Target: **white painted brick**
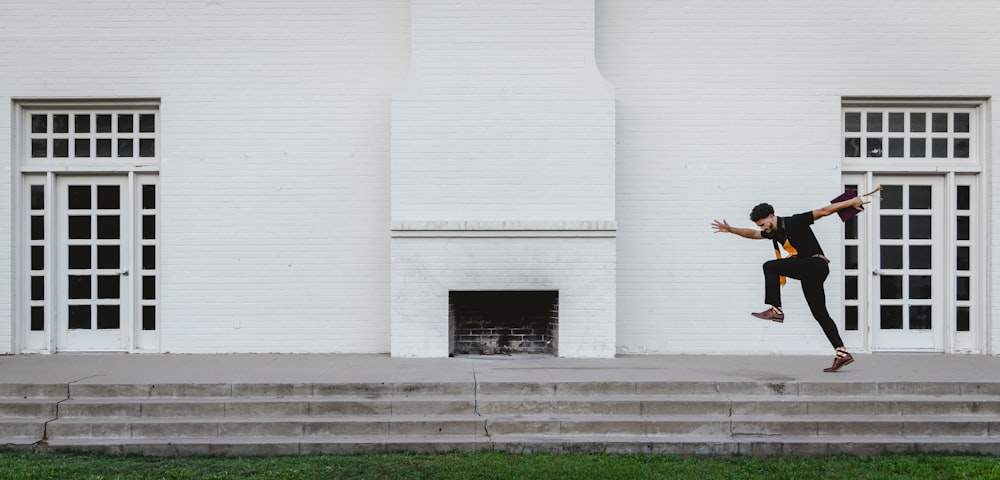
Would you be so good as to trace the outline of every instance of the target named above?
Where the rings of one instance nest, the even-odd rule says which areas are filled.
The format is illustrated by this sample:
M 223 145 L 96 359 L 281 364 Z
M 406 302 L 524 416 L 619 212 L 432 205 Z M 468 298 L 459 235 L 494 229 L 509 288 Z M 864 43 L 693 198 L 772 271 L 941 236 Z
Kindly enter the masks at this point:
M 524 12 L 507 10 L 513 2 L 429 2 L 348 0 L 134 1 L 129 2 L 4 0 L 0 5 L 0 105 L 11 105 L 11 98 L 161 98 L 162 350 L 177 352 L 296 351 L 389 352 L 391 221 L 489 217 L 493 220 L 617 219 L 617 350 L 621 353 L 817 353 L 830 349 L 792 282 L 784 289 L 791 318 L 783 325 L 758 324 L 746 314 L 762 307 L 761 263 L 771 257 L 770 245 L 711 234 L 710 220 L 723 217 L 746 227 L 749 208 L 767 200 L 785 214 L 822 206 L 840 184 L 840 101 L 843 96 L 996 96 L 1000 90 L 999 3 L 991 0 L 826 2 L 709 0 L 705 1 L 597 0 L 595 16 L 578 15 L 578 1 L 522 2 Z M 988 246 L 988 352 L 1000 353 L 1000 246 L 991 235 L 1000 220 L 1000 196 L 987 192 Z M 393 121 L 475 144 L 470 122 L 489 120 L 506 142 L 497 150 L 464 157 L 461 150 L 394 135 Z M 505 156 L 548 183 L 549 194 L 508 189 L 511 178 L 499 169 L 487 170 L 479 185 L 458 184 L 464 158 L 486 163 Z M 421 169 L 414 157 L 398 157 L 414 185 L 399 184 L 389 171 L 392 141 L 404 142 L 412 152 L 440 153 L 441 169 Z M 452 184 L 457 194 L 507 195 L 507 202 L 449 202 L 447 192 L 418 189 L 428 177 Z M 815 229 L 836 267 L 842 260 L 837 221 L 824 219 Z M 11 114 L 0 114 L 0 172 L 11 176 Z M 601 158 L 614 147 L 614 162 L 553 180 L 547 177 L 579 159 Z M 11 352 L 11 295 L 0 296 L 0 352 Z M 431 104 L 393 117 L 391 97 L 415 107 L 427 96 L 456 100 L 448 110 Z M 992 148 L 984 164 L 988 192 L 1000 181 L 1000 150 Z M 530 12 L 543 7 L 563 14 L 565 30 L 536 23 Z M 0 207 L 0 251 L 12 251 L 11 210 Z M 839 266 L 827 282 L 828 307 L 839 321 Z M 589 29 L 595 30 L 596 68 L 587 46 L 563 41 Z M 489 25 L 468 21 L 467 8 L 485 5 L 496 10 Z M 0 254 L 0 291 L 13 292 L 11 259 Z M 442 18 L 441 28 L 420 31 L 410 39 L 410 18 Z M 523 145 L 551 138 L 553 148 L 519 156 Z M 614 141 L 587 127 L 586 118 L 614 128 Z M 529 264 L 515 268 L 528 285 L 542 285 Z M 0 183 L 0 205 L 11 205 L 10 181 Z M 546 124 L 574 127 L 554 138 Z M 988 143 L 1000 137 L 1000 122 L 992 121 Z M 455 75 L 457 62 L 465 62 L 464 77 Z M 423 65 L 419 79 L 410 66 Z M 569 106 L 559 100 L 585 98 Z M 500 255 L 489 266 L 504 265 Z

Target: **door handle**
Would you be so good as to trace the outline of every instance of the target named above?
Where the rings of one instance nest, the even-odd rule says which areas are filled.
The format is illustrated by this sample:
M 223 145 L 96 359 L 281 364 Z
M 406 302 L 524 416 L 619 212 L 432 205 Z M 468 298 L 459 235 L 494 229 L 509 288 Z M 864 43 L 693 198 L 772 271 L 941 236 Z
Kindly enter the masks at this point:
M 127 269 L 120 269 L 116 272 L 120 275 L 123 276 L 129 276 L 129 270 Z

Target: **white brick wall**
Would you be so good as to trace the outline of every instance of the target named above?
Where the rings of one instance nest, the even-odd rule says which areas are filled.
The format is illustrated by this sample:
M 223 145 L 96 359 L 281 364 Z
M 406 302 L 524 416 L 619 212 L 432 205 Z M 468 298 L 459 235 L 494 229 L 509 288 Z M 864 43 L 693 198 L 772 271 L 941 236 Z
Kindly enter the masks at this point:
M 284 1 L 258 0 L 191 2 L 142 1 L 122 2 L 85 1 L 45 2 L 10 0 L 0 6 L 0 105 L 10 105 L 10 97 L 161 97 L 162 284 L 161 289 L 162 350 L 172 352 L 388 352 L 389 296 L 389 117 L 391 89 L 405 74 L 409 51 L 409 3 L 405 1 Z M 0 116 L 0 156 L 9 157 L 9 114 Z M 0 290 L 9 291 L 9 258 L 0 255 Z M 0 247 L 9 252 L 9 221 L 0 219 Z M 8 341 L 9 313 L 0 322 L 1 348 Z M 7 205 L 9 182 L 1 182 L 0 203 Z M 9 312 L 7 296 L 3 296 L 0 311 Z M 0 216 L 8 219 L 9 209 L 1 208 Z
M 389 351 L 390 259 L 390 94 L 405 102 L 428 96 L 480 96 L 476 102 L 453 108 L 464 115 L 431 131 L 476 143 L 469 129 L 487 124 L 508 143 L 474 158 L 488 162 L 505 157 L 548 182 L 550 195 L 511 190 L 503 169 L 483 170 L 482 184 L 452 183 L 453 191 L 478 194 L 463 205 L 446 190 L 420 191 L 419 182 L 436 177 L 448 185 L 450 172 L 462 172 L 462 151 L 413 143 L 443 160 L 437 172 L 409 166 L 414 186 L 400 185 L 391 215 L 403 220 L 466 219 L 485 214 L 496 220 L 618 220 L 617 348 L 620 353 L 828 353 L 829 345 L 810 317 L 794 280 L 785 290 L 790 318 L 784 325 L 757 324 L 746 313 L 762 307 L 760 263 L 771 257 L 769 244 L 710 234 L 713 217 L 748 226 L 747 213 L 757 201 L 771 201 L 782 214 L 816 208 L 839 189 L 840 99 L 844 96 L 995 96 L 1000 90 L 999 3 L 990 0 L 829 2 L 709 0 L 705 1 L 599 0 L 590 19 L 572 2 L 500 3 L 525 9 L 480 24 L 462 16 L 462 7 L 496 2 L 415 3 L 414 16 L 453 17 L 453 23 L 414 36 L 412 61 L 429 67 L 402 83 L 411 62 L 409 0 L 131 2 L 5 0 L 0 5 L 0 105 L 11 105 L 10 98 L 157 97 L 162 99 L 162 351 L 178 352 L 294 351 L 379 352 Z M 574 166 L 572 153 L 586 160 L 606 154 L 610 140 L 577 125 L 585 117 L 615 124 L 615 163 L 577 172 L 552 186 L 550 168 Z M 1000 197 L 990 194 L 989 317 L 1000 315 L 1000 245 L 992 240 L 993 225 L 1000 223 Z M 616 100 L 609 110 L 610 87 L 602 80 L 584 46 L 559 41 L 592 27 L 596 17 L 597 66 L 614 87 Z M 826 218 L 815 229 L 835 265 L 840 265 L 839 224 Z M 0 114 L 0 173 L 11 175 L 11 116 Z M 0 295 L 0 352 L 10 351 L 11 297 Z M 533 8 L 547 8 L 564 18 L 565 31 L 525 21 Z M 397 118 L 419 128 L 443 123 L 445 110 Z M 11 251 L 11 211 L 0 207 L 0 251 Z M 516 147 L 552 138 L 558 148 L 524 157 Z M 839 310 L 839 268 L 834 268 L 827 289 L 831 312 Z M 1000 180 L 997 148 L 985 163 L 988 190 Z M 11 259 L 0 254 L 0 291 L 11 291 Z M 991 322 L 991 353 L 1000 353 L 1000 322 Z M 10 182 L 0 182 L 0 205 L 10 205 Z M 506 116 L 514 105 L 546 116 Z M 565 93 L 585 100 L 550 108 Z M 554 136 L 545 126 L 558 124 L 573 132 Z M 456 61 L 464 62 L 465 78 L 453 75 Z M 994 120 L 989 141 L 1000 137 L 1000 125 Z M 562 76 L 591 69 L 590 76 Z M 599 182 L 615 174 L 615 185 Z M 478 107 L 487 116 L 468 116 Z
M 430 0 L 413 0 L 412 57 L 409 74 L 393 94 L 392 145 L 392 220 L 612 220 L 614 216 L 614 113 L 613 90 L 595 69 L 592 0 L 467 2 L 443 3 Z
M 759 201 L 770 201 L 782 215 L 820 207 L 839 191 L 840 105 L 841 96 L 991 96 L 1000 92 L 1000 36 L 996 35 L 1000 3 L 973 0 L 944 3 L 932 1 L 799 2 L 790 0 L 747 2 L 732 0 L 666 2 L 618 0 L 597 3 L 597 56 L 600 69 L 617 90 L 618 310 L 618 348 L 621 353 L 828 353 L 831 348 L 808 312 L 795 280 L 784 289 L 788 316 L 783 326 L 756 321 L 747 314 L 763 307 L 761 263 L 773 257 L 770 244 L 710 232 L 712 218 L 726 218 L 736 225 L 749 226 L 748 211 Z M 827 283 L 828 306 L 839 322 L 841 246 L 839 221 L 824 218 L 814 229 L 835 266 Z M 985 163 L 994 185 L 998 151 Z M 1000 218 L 1000 198 L 991 197 L 994 225 Z M 994 353 L 1000 343 L 1000 322 L 993 322 Z M 992 253 L 995 286 L 1000 249 L 994 245 Z M 994 120 L 993 139 L 1000 132 Z M 991 305 L 1000 304 L 994 292 Z
M 610 357 L 615 355 L 615 238 L 579 238 L 567 237 L 541 238 L 496 236 L 494 231 L 491 236 L 476 238 L 439 238 L 399 237 L 393 239 L 392 295 L 393 299 L 392 355 L 404 357 L 440 357 L 448 355 L 448 292 L 454 290 L 559 290 L 559 310 L 558 355 L 565 357 Z
M 412 61 L 407 80 L 399 85 L 393 97 L 392 140 L 392 306 L 391 351 L 394 356 L 446 356 L 449 352 L 447 304 L 449 290 L 559 290 L 558 354 L 573 357 L 609 357 L 614 355 L 615 301 L 614 232 L 614 92 L 594 67 L 594 3 L 588 0 L 468 2 L 442 4 L 433 0 L 413 0 Z M 563 236 L 566 223 L 580 229 L 607 223 L 600 239 Z M 426 238 L 414 239 L 407 230 L 430 229 Z

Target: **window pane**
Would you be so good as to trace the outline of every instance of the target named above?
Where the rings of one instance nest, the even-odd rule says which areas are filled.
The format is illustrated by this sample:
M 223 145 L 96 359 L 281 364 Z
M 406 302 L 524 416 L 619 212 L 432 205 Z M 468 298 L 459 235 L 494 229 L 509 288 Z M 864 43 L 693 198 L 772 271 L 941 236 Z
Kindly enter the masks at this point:
M 142 239 L 156 239 L 155 228 L 155 215 L 142 215 Z
M 32 210 L 44 210 L 44 185 L 31 185 L 30 190 L 31 202 L 30 200 Z
M 91 299 L 91 275 L 71 275 L 68 277 L 69 291 L 69 299 Z
M 931 239 L 931 216 L 922 216 L 914 215 L 910 217 L 910 232 L 909 239 Z
M 858 298 L 858 277 L 851 275 L 853 276 L 845 276 L 845 299 L 854 300 Z
M 142 329 L 148 331 L 156 329 L 155 314 L 155 306 L 142 306 Z
M 118 114 L 118 133 L 129 133 L 133 132 L 133 114 Z
M 139 131 L 143 133 L 150 133 L 155 132 L 155 114 L 139 114 Z
M 91 218 L 88 214 L 87 216 L 68 216 L 68 239 L 91 239 Z
M 44 270 L 45 266 L 44 265 L 44 246 L 31 246 L 31 270 Z
M 867 157 L 872 158 L 876 158 L 883 156 L 882 138 L 867 138 Z
M 44 325 L 45 307 L 41 306 L 31 306 L 31 322 L 30 331 L 44 331 Z
M 111 139 L 96 139 L 97 153 L 96 151 L 97 157 L 107 158 L 112 156 L 112 143 Z
M 880 279 L 880 299 L 902 299 L 903 285 L 902 276 L 895 276 L 883 275 L 879 277 Z
M 156 299 L 155 276 L 143 276 L 142 293 L 142 299 L 148 300 L 152 299 Z
M 69 315 L 69 329 L 91 329 L 91 309 L 89 305 L 72 305 L 68 307 Z
M 928 299 L 932 298 L 931 283 L 931 276 L 909 276 L 909 299 Z
M 844 223 L 845 231 L 845 239 L 858 239 L 858 217 L 854 216 Z
M 903 190 L 901 185 L 884 185 L 881 194 L 882 199 L 881 204 L 881 209 L 901 209 L 903 205 L 902 195 Z
M 31 154 L 32 158 L 43 158 L 47 156 L 47 139 L 31 139 Z
M 904 113 L 900 112 L 894 112 L 888 114 L 889 120 L 889 132 L 904 132 Z
M 70 269 L 87 269 L 91 268 L 91 246 L 68 246 L 68 265 Z
M 970 210 L 970 187 L 966 185 L 961 185 L 957 187 L 957 208 L 960 210 Z
M 860 157 L 861 144 L 860 138 L 845 138 L 845 157 Z M 42 144 L 42 150 L 44 153 L 44 140 L 41 140 Z M 43 154 L 39 156 L 45 156 L 43 152 Z
M 922 330 L 931 329 L 931 306 L 925 305 L 918 306 L 909 306 L 910 324 L 910 330 Z
M 139 139 L 139 157 L 155 157 L 155 143 L 154 139 Z
M 133 139 L 118 139 L 118 157 L 134 157 Z
M 889 138 L 889 157 L 898 158 L 904 156 L 904 138 Z
M 969 158 L 969 139 L 954 139 L 954 158 Z
M 957 247 L 957 257 L 956 261 L 957 269 L 963 271 L 968 271 L 970 268 L 970 247 Z
M 69 154 L 69 139 L 53 139 L 53 152 L 52 156 L 58 158 L 68 158 Z
M 880 239 L 903 239 L 903 228 L 902 216 L 894 215 L 884 215 L 880 217 Z
M 43 276 L 31 276 L 31 300 L 44 300 L 44 287 L 45 283 L 44 281 L 45 277 Z
M 112 245 L 101 245 L 97 247 L 97 268 L 102 269 L 116 269 L 120 268 L 120 247 Z
M 32 114 L 31 117 L 31 133 L 36 134 L 43 134 L 47 133 L 47 115 L 43 114 Z
M 970 216 L 957 216 L 957 240 L 970 240 Z
M 924 158 L 926 155 L 926 139 L 922 138 L 910 138 L 910 158 Z
M 68 186 L 68 209 L 90 209 L 91 205 L 90 186 L 83 185 L 81 186 Z
M 909 252 L 910 256 L 909 261 L 909 269 L 930 269 L 932 262 L 932 247 L 928 245 L 929 246 L 909 246 Z
M 909 209 L 928 209 L 932 208 L 931 199 L 931 186 L 927 185 L 911 185 L 909 188 L 910 197 L 909 202 Z
M 932 113 L 932 132 L 948 132 L 948 113 Z
M 845 306 L 845 330 L 858 330 L 858 306 Z
M 903 329 L 902 306 L 880 306 L 880 329 Z
M 155 209 L 156 207 L 155 195 L 156 185 L 147 184 L 142 186 L 142 209 Z
M 44 240 L 44 216 L 36 216 L 31 216 L 31 240 Z
M 111 114 L 100 114 L 96 116 L 96 132 L 101 133 L 111 133 L 112 131 L 111 125 L 112 125 Z
M 880 268 L 887 269 L 899 269 L 903 268 L 903 246 L 880 246 Z
M 856 270 L 858 267 L 858 246 L 845 246 L 845 269 L 850 270 Z
M 970 299 L 970 277 L 958 277 L 956 285 L 956 299 L 960 301 L 966 301 Z
M 882 132 L 882 112 L 870 112 L 866 114 L 867 125 L 866 132 Z
M 69 133 L 69 115 L 61 114 L 59 115 L 53 115 L 53 133 Z
M 90 157 L 90 139 L 74 139 L 74 156 L 82 158 L 86 157 Z
M 90 114 L 78 114 L 74 116 L 74 133 L 90 133 Z
M 932 139 L 932 158 L 947 158 L 948 154 L 948 145 L 947 139 L 941 138 Z
M 120 299 L 120 275 L 100 275 L 98 278 L 98 288 L 97 297 L 100 299 Z
M 103 185 L 97 187 L 97 209 L 115 210 L 120 208 L 120 186 L 114 185 Z
M 155 250 L 155 246 L 142 246 L 142 261 L 143 269 L 152 270 L 156 268 Z
M 845 112 L 845 132 L 861 132 L 861 119 L 860 112 Z M 43 130 L 41 133 L 45 133 Z
M 111 216 L 97 216 L 97 239 L 120 239 L 120 217 L 116 215 Z
M 957 307 L 956 312 L 956 331 L 970 331 L 970 307 Z
M 969 132 L 969 118 L 970 118 L 968 113 L 954 113 L 954 131 L 956 132 L 965 133 Z
M 926 113 L 910 113 L 910 132 L 926 132 Z
M 120 307 L 117 305 L 97 305 L 97 329 L 118 329 L 120 325 Z

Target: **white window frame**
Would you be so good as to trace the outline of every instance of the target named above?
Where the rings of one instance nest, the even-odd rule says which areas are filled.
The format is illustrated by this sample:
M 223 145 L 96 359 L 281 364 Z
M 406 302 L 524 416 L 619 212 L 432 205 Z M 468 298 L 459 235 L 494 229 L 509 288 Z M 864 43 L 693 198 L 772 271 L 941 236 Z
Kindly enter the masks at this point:
M 135 198 L 135 190 L 145 183 L 159 183 L 161 137 L 160 120 L 160 102 L 159 98 L 95 99 L 57 99 L 13 98 L 12 148 L 12 197 L 11 207 L 14 220 L 12 267 L 15 273 L 12 293 L 12 315 L 11 320 L 12 350 L 17 353 L 50 353 L 56 344 L 52 307 L 54 301 L 54 267 L 51 262 L 53 243 L 51 226 L 57 175 L 98 174 L 127 175 L 131 198 Z M 106 157 L 31 158 L 31 115 L 43 112 L 48 114 L 109 113 L 155 114 L 154 141 L 154 155 L 150 157 L 138 157 L 138 145 L 134 145 L 136 156 L 124 158 Z M 45 233 L 45 331 L 35 332 L 30 330 L 30 252 L 27 243 L 30 215 L 27 211 L 25 186 L 29 177 L 37 181 L 44 177 L 46 222 Z M 162 326 L 160 319 L 159 274 L 156 278 L 156 331 L 141 330 L 141 275 L 131 275 L 129 286 L 135 294 L 132 299 L 128 351 L 159 351 Z M 160 219 L 157 213 L 156 252 L 156 272 L 160 271 L 159 225 Z M 141 265 L 133 251 L 131 271 L 141 272 Z M 141 248 L 140 229 L 135 229 L 134 249 Z M 141 204 L 132 209 L 137 220 L 141 214 Z M 92 124 L 90 129 L 92 135 L 96 127 Z M 157 198 L 161 194 L 157 185 Z M 156 212 L 160 211 L 158 199 Z M 46 134 L 47 139 L 55 135 Z
M 991 310 L 989 248 L 985 225 L 989 219 L 988 170 L 991 156 L 989 98 L 985 97 L 843 97 L 840 112 L 840 140 L 839 145 L 843 178 L 841 183 L 858 183 L 871 187 L 875 174 L 925 174 L 940 175 L 945 178 L 945 211 L 951 227 L 945 246 L 946 258 L 946 269 L 949 274 L 943 293 L 949 320 L 945 337 L 945 353 L 988 353 L 989 337 L 992 331 L 990 318 L 986 314 Z M 970 113 L 970 150 L 968 159 L 950 159 L 931 158 L 917 159 L 848 157 L 845 151 L 846 128 L 845 113 L 849 111 L 867 111 L 896 112 L 914 110 L 931 112 L 962 111 Z M 971 184 L 973 195 L 970 201 L 973 218 L 970 238 L 974 246 L 970 260 L 972 267 L 981 270 L 971 273 L 970 295 L 974 298 L 970 314 L 970 332 L 957 332 L 954 316 L 956 301 L 955 253 L 957 244 L 955 233 L 956 202 L 954 195 L 958 184 Z M 867 275 L 859 275 L 859 334 L 860 348 L 868 350 L 871 344 L 870 318 L 864 321 L 869 304 L 866 295 Z M 871 253 L 863 240 L 859 246 L 859 265 L 871 266 Z M 845 298 L 840 298 L 840 311 L 844 312 Z M 867 229 L 859 223 L 859 237 Z M 841 232 L 842 249 L 845 237 Z M 880 135 L 889 136 L 884 130 Z M 862 149 L 866 143 L 862 137 Z M 928 145 L 928 156 L 932 148 Z

